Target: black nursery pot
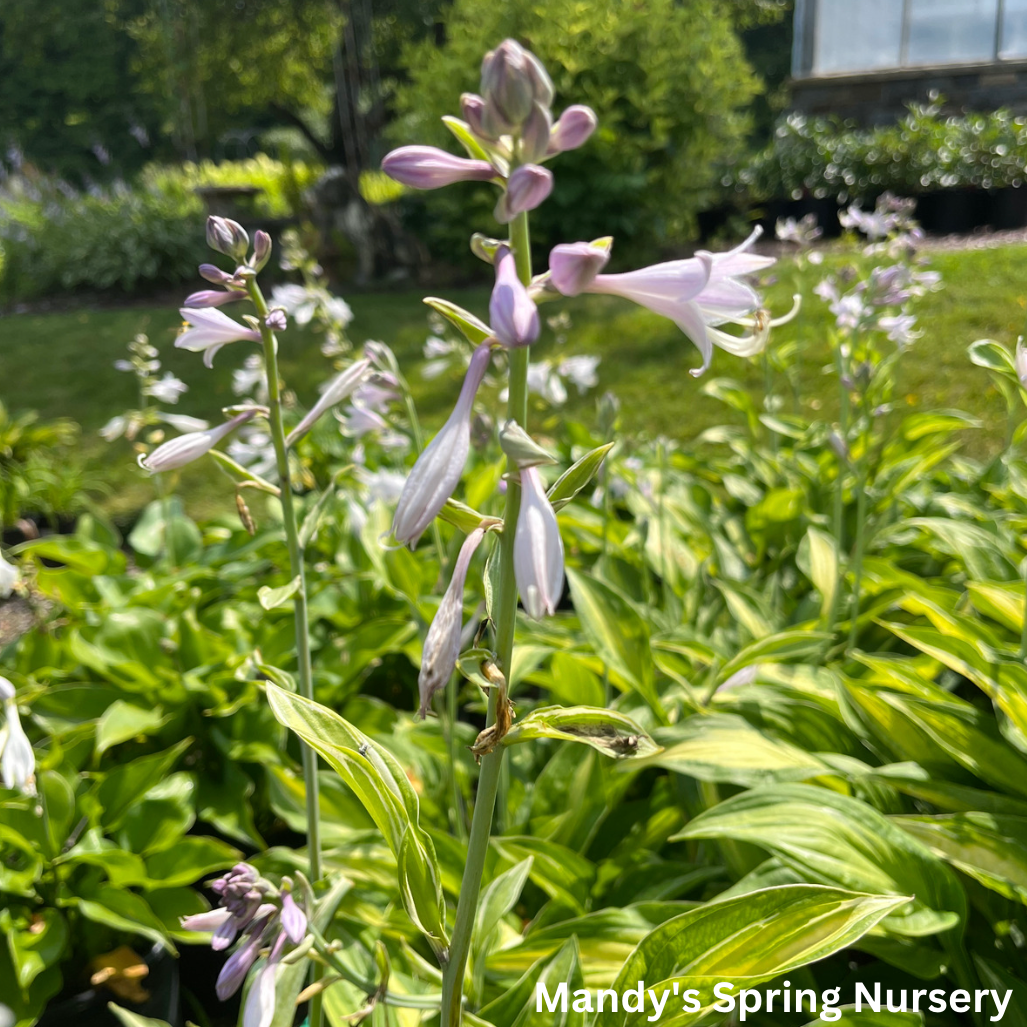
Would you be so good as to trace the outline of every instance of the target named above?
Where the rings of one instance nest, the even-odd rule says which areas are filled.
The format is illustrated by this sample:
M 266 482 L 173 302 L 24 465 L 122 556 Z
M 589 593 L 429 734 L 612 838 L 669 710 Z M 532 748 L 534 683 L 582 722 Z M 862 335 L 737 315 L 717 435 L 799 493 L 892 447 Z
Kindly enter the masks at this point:
M 925 231 L 935 235 L 966 234 L 989 223 L 988 194 L 982 190 L 967 188 L 959 188 L 923 193 L 917 200 L 916 216 Z
M 1011 230 L 1027 227 L 1027 186 L 1010 186 L 989 191 L 988 196 L 990 211 L 989 223 L 997 230 Z
M 131 1006 L 125 1002 L 118 1001 L 108 989 L 101 987 L 66 997 L 59 997 L 48 1006 L 39 1020 L 38 1027 L 120 1027 L 120 1022 L 107 1008 L 109 1002 L 114 1001 L 133 1012 L 143 1016 L 167 1021 L 173 1027 L 181 1027 L 182 1021 L 179 997 L 179 969 L 177 960 L 161 946 L 155 945 L 144 959 L 150 972 L 143 980 L 143 985 L 150 994 L 149 1000 L 140 1006 Z

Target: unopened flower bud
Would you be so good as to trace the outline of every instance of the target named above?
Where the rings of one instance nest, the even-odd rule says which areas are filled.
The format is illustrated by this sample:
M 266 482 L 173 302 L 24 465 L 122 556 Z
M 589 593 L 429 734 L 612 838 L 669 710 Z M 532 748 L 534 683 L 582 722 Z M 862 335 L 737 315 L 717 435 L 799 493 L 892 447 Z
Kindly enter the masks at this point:
M 564 111 L 553 127 L 550 134 L 547 153 L 551 155 L 578 148 L 585 143 L 595 130 L 598 124 L 596 115 L 589 107 L 582 105 L 573 105 Z
M 5 678 L 0 677 L 0 700 L 3 704 L 7 725 L 6 737 L 0 757 L 0 778 L 5 788 L 16 790 L 25 794 L 34 794 L 35 769 L 36 765 L 33 748 L 21 724 L 13 684 Z
M 486 161 L 469 159 L 456 156 L 438 148 L 426 146 L 403 146 L 389 153 L 382 162 L 382 170 L 390 177 L 404 185 L 422 190 L 433 189 L 464 181 L 487 181 L 496 176 L 496 170 Z
M 587 289 L 609 260 L 612 239 L 606 238 L 589 243 L 583 242 L 557 245 L 551 252 L 549 264 L 551 282 L 563 296 L 575 296 Z
M 199 265 L 198 273 L 207 281 L 213 284 L 223 286 L 227 286 L 229 282 L 233 281 L 233 275 L 226 272 L 212 264 L 207 263 Z
M 474 399 L 490 361 L 490 343 L 484 341 L 473 353 L 458 400 L 448 420 L 417 460 L 404 486 L 394 514 L 392 533 L 397 542 L 413 546 L 452 494 L 461 477 L 470 447 L 470 420 Z
M 537 340 L 540 330 L 538 310 L 518 275 L 514 258 L 510 250 L 504 247 L 498 252 L 496 266 L 496 280 L 490 301 L 490 319 L 492 331 L 503 345 L 509 347 L 529 346 Z
M 1027 389 L 1027 347 L 1022 336 L 1017 339 L 1015 355 L 1015 367 L 1018 379 L 1023 387 Z
M 536 102 L 522 128 L 520 139 L 520 157 L 526 162 L 534 162 L 542 159 L 547 155 L 552 127 L 552 118 L 549 109 Z
M 465 581 L 471 559 L 486 532 L 480 527 L 470 533 L 465 540 L 455 563 L 451 580 L 428 631 L 425 641 L 418 681 L 420 705 L 419 712 L 422 718 L 426 716 L 428 707 L 434 694 L 446 685 L 452 675 L 460 652 Z
M 245 293 L 237 290 L 200 290 L 189 295 L 185 300 L 185 306 L 194 309 L 202 308 L 219 307 L 245 298 Z
M 280 332 L 286 330 L 288 324 L 287 317 L 284 309 L 280 308 L 276 308 L 271 310 L 265 319 L 265 325 L 273 331 Z
M 481 91 L 487 105 L 495 111 L 510 130 L 516 129 L 528 116 L 535 98 L 535 87 L 526 52 L 515 40 L 507 39 L 494 50 L 487 53 L 482 64 Z
M 325 412 L 355 391 L 365 380 L 371 368 L 371 360 L 366 358 L 355 362 L 334 378 L 324 390 L 319 400 L 287 437 L 286 444 L 290 445 L 307 432 Z
M 139 462 L 140 466 L 149 471 L 156 473 L 180 468 L 206 454 L 218 442 L 237 427 L 254 416 L 256 411 L 248 410 L 239 414 L 227 422 L 213 429 L 181 435 L 161 445 L 148 456 L 140 457 Z
M 216 993 L 219 1001 L 225 1001 L 237 992 L 244 982 L 249 971 L 259 956 L 263 941 L 263 926 L 260 930 L 255 930 L 251 932 L 247 941 L 243 944 L 226 960 L 216 981 Z
M 307 918 L 305 914 L 295 901 L 291 892 L 291 886 L 285 879 L 283 883 L 283 890 L 281 910 L 281 917 L 282 927 L 286 935 L 293 944 L 299 944 L 305 936 L 307 931 Z
M 537 208 L 551 193 L 553 186 L 553 175 L 548 169 L 532 164 L 525 164 L 515 169 L 508 180 L 506 191 L 500 198 L 495 208 L 494 217 L 502 224 L 507 224 L 520 214 Z
M 270 258 L 272 250 L 272 241 L 270 235 L 266 232 L 262 230 L 257 230 L 254 235 L 254 248 L 252 266 L 256 272 L 261 271 Z
M 832 431 L 828 437 L 828 441 L 832 449 L 839 458 L 847 463 L 851 458 L 851 453 L 847 444 L 843 437 L 836 432 Z
M 555 513 L 543 487 L 537 466 L 521 470 L 522 494 L 514 541 L 514 570 L 521 601 L 528 616 L 535 620 L 541 620 L 546 614 L 553 615 L 562 594 L 564 579 L 564 552 Z
M 249 238 L 244 228 L 236 222 L 230 219 L 213 215 L 208 217 L 206 231 L 208 244 L 215 250 L 233 258 L 240 263 L 245 260 L 249 247 Z
M 463 118 L 474 135 L 485 140 L 494 141 L 484 123 L 485 103 L 483 98 L 477 94 L 463 93 L 460 101 Z

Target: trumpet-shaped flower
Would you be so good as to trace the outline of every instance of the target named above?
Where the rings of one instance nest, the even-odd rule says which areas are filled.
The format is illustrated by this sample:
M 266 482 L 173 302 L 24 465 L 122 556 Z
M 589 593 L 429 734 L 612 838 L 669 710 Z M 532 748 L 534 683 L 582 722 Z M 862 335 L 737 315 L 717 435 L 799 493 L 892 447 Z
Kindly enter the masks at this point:
M 216 428 L 184 434 L 164 443 L 150 454 L 139 459 L 139 465 L 149 471 L 156 473 L 180 468 L 206 454 L 223 438 L 241 424 L 253 417 L 256 411 L 251 409 L 244 411 Z
M 334 378 L 325 389 L 318 401 L 289 435 L 286 441 L 290 444 L 307 432 L 326 411 L 344 399 L 360 386 L 369 372 L 371 365 L 370 360 L 365 358 L 355 362 Z
M 189 390 L 187 385 L 170 372 L 166 372 L 162 379 L 153 382 L 145 391 L 160 403 L 176 404 L 180 396 Z
M 17 790 L 26 794 L 34 794 L 35 757 L 33 748 L 21 724 L 15 696 L 15 689 L 8 679 L 0 676 L 0 699 L 4 708 L 6 723 L 6 735 L 0 756 L 0 778 L 5 788 Z
M 273 1021 L 276 1001 L 276 980 L 277 968 L 282 956 L 286 937 L 283 931 L 272 949 L 266 964 L 257 975 L 250 988 L 243 1011 L 242 1027 L 269 1027 Z
M 508 347 L 529 346 L 537 340 L 540 330 L 540 322 L 537 308 L 518 276 L 514 257 L 507 247 L 501 247 L 497 254 L 496 265 L 496 280 L 490 301 L 490 319 L 493 332 L 503 345 Z
M 451 677 L 459 656 L 462 630 L 463 600 L 466 578 L 471 558 L 486 533 L 480 526 L 466 537 L 454 566 L 451 581 L 442 599 L 425 639 L 418 681 L 420 705 L 419 713 L 422 718 L 426 716 L 428 707 L 434 694 L 445 686 Z
M 760 299 L 755 290 L 742 279 L 773 264 L 775 259 L 747 252 L 760 234 L 758 227 L 742 244 L 727 253 L 715 254 L 700 251 L 693 258 L 671 261 L 622 274 L 598 274 L 605 261 L 606 251 L 601 244 L 575 244 L 556 247 L 551 255 L 550 278 L 555 287 L 567 296 L 581 291 L 616 295 L 630 300 L 674 321 L 698 348 L 703 359 L 702 366 L 690 372 L 697 376 L 706 370 L 711 360 L 714 344 L 738 356 L 754 355 L 765 345 L 770 327 L 779 324 L 760 311 Z M 748 333 L 738 336 L 723 331 L 720 326 L 731 323 L 749 329 Z
M 382 170 L 390 177 L 408 187 L 425 190 L 438 188 L 463 181 L 488 181 L 497 175 L 496 169 L 486 161 L 462 158 L 435 147 L 410 145 L 392 151 L 382 161 Z
M 5 598 L 11 595 L 15 586 L 18 582 L 20 578 L 20 572 L 14 565 L 8 562 L 0 554 L 0 598 Z
M 520 471 L 522 494 L 514 541 L 514 565 L 515 577 L 523 606 L 529 617 L 540 621 L 546 614 L 553 615 L 562 593 L 564 580 L 564 552 L 555 513 L 543 487 L 537 467 L 527 467 Z
M 259 332 L 240 324 L 217 309 L 209 308 L 205 309 L 184 307 L 179 310 L 188 326 L 176 339 L 175 346 L 193 352 L 202 352 L 205 366 L 211 367 L 214 356 L 223 346 L 236 341 L 250 341 L 259 342 L 261 338 Z
M 399 543 L 414 546 L 421 535 L 445 504 L 460 480 L 470 447 L 470 417 L 475 396 L 487 369 L 490 358 L 490 344 L 486 341 L 477 347 L 472 356 L 458 400 L 448 420 L 417 460 L 408 477 L 394 514 L 392 534 Z

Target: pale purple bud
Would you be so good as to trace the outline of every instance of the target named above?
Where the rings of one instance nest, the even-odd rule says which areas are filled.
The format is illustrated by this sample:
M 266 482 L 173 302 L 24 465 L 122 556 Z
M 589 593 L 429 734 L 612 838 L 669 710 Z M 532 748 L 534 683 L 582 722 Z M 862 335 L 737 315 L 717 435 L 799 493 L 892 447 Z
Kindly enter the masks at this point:
M 193 309 L 202 308 L 219 307 L 245 298 L 246 294 L 238 290 L 202 290 L 191 294 L 185 299 L 185 306 Z
M 526 164 L 516 168 L 508 180 L 506 192 L 501 196 L 496 206 L 494 214 L 497 221 L 503 224 L 507 224 L 520 214 L 537 208 L 551 193 L 553 186 L 553 176 L 549 170 L 535 164 Z
M 851 458 L 851 454 L 848 446 L 845 440 L 836 432 L 832 431 L 829 435 L 828 440 L 832 449 L 841 460 L 848 462 Z
M 226 286 L 234 280 L 234 276 L 211 264 L 206 263 L 200 265 L 198 269 L 200 276 L 210 283 L 217 285 Z
M 204 366 L 211 367 L 214 356 L 223 346 L 236 341 L 262 341 L 258 331 L 243 326 L 219 310 L 185 307 L 180 309 L 180 313 L 189 327 L 178 336 L 175 343 L 176 348 L 180 348 L 195 352 L 204 352 Z
M 244 261 L 249 247 L 249 238 L 244 228 L 236 222 L 230 219 L 213 215 L 208 217 L 206 229 L 208 245 L 215 250 L 233 258 L 240 262 Z
M 318 419 L 329 409 L 347 397 L 363 383 L 371 368 L 371 360 L 365 358 L 351 365 L 334 378 L 324 390 L 319 400 L 287 437 L 286 443 L 290 445 L 309 430 Z
M 473 134 L 483 139 L 489 140 L 493 138 L 486 128 L 483 120 L 485 112 L 485 100 L 477 94 L 465 93 L 461 97 L 461 110 L 465 121 Z
M 533 106 L 532 110 L 521 131 L 520 153 L 521 159 L 527 162 L 534 162 L 542 159 L 547 155 L 552 127 L 552 117 L 549 109 L 536 102 Z
M 254 248 L 252 266 L 258 272 L 262 270 L 270 258 L 272 250 L 272 240 L 269 234 L 262 230 L 257 230 L 254 235 Z
M 263 932 L 268 920 L 265 920 L 262 924 L 256 925 L 246 941 L 226 960 L 218 976 L 216 983 L 216 993 L 219 1001 L 225 1001 L 237 992 L 242 985 L 250 969 L 258 957 L 262 946 Z
M 265 325 L 273 331 L 280 332 L 285 331 L 288 325 L 287 316 L 285 310 L 281 308 L 276 308 L 271 310 L 265 319 Z
M 547 153 L 552 155 L 578 148 L 586 142 L 597 128 L 598 122 L 596 115 L 589 107 L 582 105 L 573 105 L 565 110 L 555 124 L 550 135 Z
M 471 558 L 484 537 L 486 531 L 479 527 L 470 533 L 465 540 L 455 563 L 451 580 L 430 626 L 425 640 L 419 677 L 420 717 L 426 717 L 428 707 L 434 694 L 446 685 L 453 673 L 461 646 L 464 589 Z
M 220 907 L 205 912 L 180 918 L 180 924 L 183 930 L 207 933 L 215 931 L 220 927 L 232 916 L 231 911 L 226 908 Z
M 551 252 L 549 262 L 551 282 L 563 296 L 575 296 L 587 289 L 609 260 L 612 240 L 607 239 L 589 243 L 583 242 L 557 245 Z
M 492 331 L 502 344 L 507 347 L 529 346 L 537 340 L 540 330 L 540 323 L 537 308 L 518 275 L 514 258 L 510 250 L 503 246 L 498 252 L 496 266 L 496 280 L 490 301 L 490 319 Z
M 417 460 L 408 477 L 397 505 L 392 526 L 392 534 L 399 543 L 413 546 L 452 494 L 461 477 L 470 447 L 470 420 L 474 399 L 490 362 L 490 343 L 486 341 L 477 347 L 472 356 L 458 400 L 448 420 Z
M 1015 361 L 1015 367 L 1018 378 L 1023 387 L 1027 389 L 1027 348 L 1025 346 L 1023 337 L 1019 337 L 1016 344 Z
M 425 190 L 438 188 L 463 181 L 488 181 L 496 176 L 497 172 L 487 161 L 469 159 L 456 156 L 438 148 L 426 146 L 403 146 L 389 153 L 382 162 L 381 168 L 391 178 L 409 187 Z
M 537 467 L 528 467 L 520 471 L 522 494 L 514 541 L 514 565 L 515 577 L 523 606 L 529 617 L 540 621 L 546 614 L 553 615 L 562 593 L 564 580 L 564 553 L 556 516 L 543 487 Z
M 494 50 L 487 53 L 482 63 L 481 92 L 488 106 L 492 107 L 509 129 L 517 128 L 530 113 L 535 96 L 535 87 L 526 52 L 515 40 L 507 39 Z
M 165 442 L 150 454 L 139 459 L 139 465 L 145 469 L 154 473 L 167 471 L 179 468 L 206 454 L 223 438 L 241 424 L 253 417 L 256 411 L 246 410 L 219 426 L 205 431 L 188 433 Z
M 290 891 L 286 891 L 283 895 L 281 910 L 281 921 L 283 930 L 293 944 L 299 944 L 305 937 L 307 930 L 307 918 L 305 914 L 295 901 Z

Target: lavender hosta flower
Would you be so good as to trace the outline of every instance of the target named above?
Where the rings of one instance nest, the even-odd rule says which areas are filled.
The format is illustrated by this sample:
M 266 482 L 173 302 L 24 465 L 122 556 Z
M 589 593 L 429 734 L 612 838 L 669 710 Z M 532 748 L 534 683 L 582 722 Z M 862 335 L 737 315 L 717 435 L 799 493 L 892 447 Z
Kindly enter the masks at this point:
M 888 338 L 900 347 L 905 347 L 921 337 L 923 333 L 916 330 L 917 319 L 914 315 L 900 314 L 898 315 L 881 317 L 878 322 L 878 327 L 885 332 Z
M 209 452 L 218 442 L 237 427 L 254 416 L 256 411 L 251 409 L 244 411 L 218 427 L 204 431 L 192 432 L 179 436 L 164 443 L 150 454 L 139 459 L 139 465 L 145 469 L 155 473 L 177 469 L 195 460 Z
M 714 344 L 736 355 L 751 355 L 765 346 L 767 329 L 777 323 L 760 316 L 759 294 L 741 279 L 773 265 L 774 259 L 747 252 L 760 234 L 758 227 L 743 243 L 726 253 L 712 254 L 700 251 L 692 258 L 667 262 L 622 274 L 599 274 L 591 271 L 602 267 L 602 247 L 593 243 L 557 247 L 551 255 L 551 280 L 559 291 L 566 287 L 570 296 L 582 291 L 615 295 L 630 300 L 674 321 L 699 349 L 703 359 L 702 366 L 690 372 L 697 377 L 709 367 Z M 720 326 L 728 323 L 751 329 L 747 334 L 735 336 L 721 330 Z
M 187 415 L 158 411 L 157 415 L 160 420 L 181 432 L 185 433 L 206 431 L 209 427 L 209 423 L 205 420 Z
M 434 189 L 465 181 L 489 181 L 497 176 L 497 170 L 487 161 L 463 158 L 434 147 L 426 146 L 403 146 L 389 153 L 382 161 L 381 168 L 390 177 L 408 187 L 424 190 Z
M 552 127 L 552 115 L 549 109 L 536 102 L 533 105 L 532 110 L 520 130 L 518 149 L 520 160 L 529 166 L 547 157 Z
M 418 681 L 420 702 L 419 715 L 424 719 L 433 695 L 446 685 L 453 673 L 460 653 L 463 615 L 463 601 L 467 572 L 474 553 L 484 537 L 486 531 L 479 526 L 466 537 L 454 565 L 452 577 L 430 626 L 425 640 Z
M 6 735 L 0 755 L 0 778 L 5 788 L 13 789 L 26 794 L 34 794 L 35 757 L 33 748 L 22 727 L 18 710 L 14 686 L 7 678 L 0 676 L 0 701 L 4 709 L 6 724 Z
M 186 307 L 193 309 L 219 307 L 246 298 L 246 293 L 236 289 L 229 289 L 225 290 L 201 290 L 188 295 L 185 301 Z
M 281 911 L 281 918 L 282 928 L 287 938 L 294 944 L 300 944 L 306 935 L 308 923 L 307 916 L 293 898 L 291 890 L 291 882 L 287 883 L 287 878 L 283 883 L 283 889 Z
M 352 403 L 348 410 L 337 417 L 340 423 L 340 429 L 344 435 L 354 438 L 361 438 L 369 432 L 388 431 L 388 422 L 377 412 Z
M 557 369 L 560 376 L 575 385 L 580 394 L 598 385 L 598 378 L 597 369 L 601 359 L 599 356 L 587 355 L 579 355 L 566 358 L 560 362 Z
M 497 254 L 495 284 L 490 300 L 489 312 L 492 331 L 501 343 L 508 348 L 531 345 L 537 340 L 540 330 L 540 322 L 537 307 L 518 276 L 514 255 L 504 246 Z
M 1027 346 L 1025 346 L 1023 335 L 1017 338 L 1014 362 L 1016 373 L 1022 387 L 1027 388 Z
M 269 234 L 262 230 L 257 230 L 254 235 L 254 247 L 252 263 L 252 267 L 256 272 L 260 272 L 267 263 L 270 258 L 272 250 L 272 240 Z
M 823 235 L 823 230 L 818 226 L 816 214 L 810 213 L 799 219 L 792 217 L 778 218 L 775 225 L 775 234 L 777 239 L 782 242 L 788 242 L 801 247 L 808 247 Z
M 271 302 L 273 306 L 280 307 L 300 326 L 310 323 L 320 307 L 327 320 L 343 328 L 353 320 L 353 311 L 343 298 L 331 295 L 326 289 L 296 284 L 277 285 L 272 289 Z
M 414 547 L 420 536 L 445 504 L 460 480 L 470 447 L 470 420 L 474 399 L 490 361 L 490 342 L 484 342 L 475 349 L 455 407 L 445 424 L 418 459 L 411 471 L 397 505 L 391 531 L 396 541 Z
M 528 616 L 536 621 L 554 613 L 562 593 L 564 581 L 564 552 L 555 512 L 546 495 L 537 467 L 528 467 L 520 471 L 522 494 L 514 541 L 514 565 L 515 577 L 522 604 Z
M 217 978 L 215 990 L 219 1001 L 225 1001 L 237 992 L 244 982 L 247 975 L 259 956 L 262 947 L 264 931 L 271 919 L 269 914 L 254 924 L 246 940 L 225 962 Z
M 579 148 L 591 137 L 598 125 L 598 120 L 591 108 L 583 105 L 573 105 L 564 110 L 550 132 L 547 155 L 552 155 Z
M 549 266 L 550 279 L 557 290 L 564 296 L 572 297 L 585 292 L 609 261 L 612 239 L 607 238 L 590 242 L 582 242 L 558 245 L 551 252 Z
M 0 598 L 6 598 L 10 596 L 20 579 L 20 573 L 17 567 L 6 561 L 0 554 Z
M 150 384 L 146 389 L 146 394 L 152 397 L 161 403 L 176 404 L 181 395 L 188 391 L 187 385 L 170 372 L 166 372 L 163 378 Z
M 175 347 L 194 352 L 202 352 L 205 366 L 212 367 L 213 358 L 222 347 L 235 341 L 246 341 L 261 342 L 260 333 L 235 321 L 217 309 L 194 309 L 186 307 L 180 309 L 180 313 L 189 327 L 176 338 Z
M 257 975 L 250 988 L 243 1011 L 242 1027 L 270 1027 L 274 1017 L 276 998 L 276 981 L 277 967 L 283 953 L 286 935 L 282 932 L 273 947 L 265 965 Z
M 508 180 L 506 190 L 497 203 L 494 213 L 496 220 L 503 224 L 507 224 L 520 214 L 537 208 L 551 193 L 553 186 L 553 177 L 551 172 L 541 166 L 533 164 L 524 164 L 515 169 Z
M 287 444 L 291 444 L 307 432 L 324 413 L 351 394 L 363 381 L 369 372 L 372 363 L 367 358 L 355 362 L 331 380 L 314 406 L 293 430 L 286 439 Z

